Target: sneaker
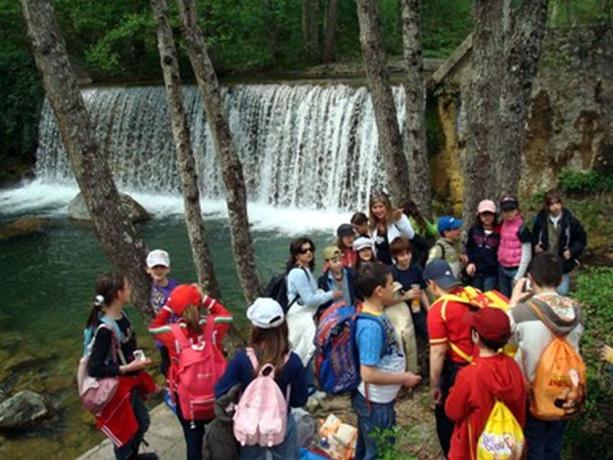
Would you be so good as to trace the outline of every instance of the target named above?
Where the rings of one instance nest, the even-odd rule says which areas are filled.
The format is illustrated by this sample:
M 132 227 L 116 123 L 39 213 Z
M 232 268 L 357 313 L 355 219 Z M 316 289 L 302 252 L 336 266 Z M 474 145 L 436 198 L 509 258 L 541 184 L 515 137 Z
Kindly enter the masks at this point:
M 149 453 L 141 453 L 131 457 L 131 460 L 159 460 L 159 458 L 157 454 L 151 452 Z

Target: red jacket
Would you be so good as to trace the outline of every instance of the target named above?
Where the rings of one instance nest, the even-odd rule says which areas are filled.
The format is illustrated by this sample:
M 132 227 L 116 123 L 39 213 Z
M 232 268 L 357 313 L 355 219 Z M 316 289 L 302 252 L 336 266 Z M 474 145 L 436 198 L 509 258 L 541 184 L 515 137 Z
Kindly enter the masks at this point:
M 513 359 L 500 353 L 494 356 L 485 358 L 477 357 L 472 364 L 461 369 L 458 373 L 445 405 L 445 411 L 448 417 L 455 422 L 449 455 L 449 460 L 471 460 L 471 452 L 475 453 L 478 440 L 484 428 L 494 404 L 497 399 L 504 403 L 516 418 L 519 424 L 523 427 L 525 423 L 526 399 L 526 390 L 523 376 L 520 369 Z M 471 429 L 472 439 L 469 434 L 469 425 Z
M 102 431 L 112 442 L 117 447 L 121 447 L 134 437 L 138 429 L 138 422 L 134 413 L 132 403 L 132 391 L 138 391 L 143 398 L 155 391 L 156 387 L 155 383 L 152 378 L 148 373 L 143 371 L 133 376 L 119 376 L 119 385 L 116 393 L 113 398 L 96 418 L 96 427 Z

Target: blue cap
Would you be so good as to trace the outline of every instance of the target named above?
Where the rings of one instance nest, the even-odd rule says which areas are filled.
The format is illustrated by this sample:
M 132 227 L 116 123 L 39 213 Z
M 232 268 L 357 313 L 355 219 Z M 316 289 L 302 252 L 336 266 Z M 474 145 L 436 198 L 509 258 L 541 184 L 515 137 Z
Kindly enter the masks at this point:
M 455 277 L 449 264 L 444 259 L 435 259 L 426 265 L 423 274 L 424 279 L 426 282 L 433 281 L 441 288 L 446 290 L 452 287 L 461 285 L 461 282 Z
M 438 232 L 442 234 L 444 231 L 457 229 L 462 227 L 463 221 L 452 216 L 440 216 L 437 222 L 437 226 Z

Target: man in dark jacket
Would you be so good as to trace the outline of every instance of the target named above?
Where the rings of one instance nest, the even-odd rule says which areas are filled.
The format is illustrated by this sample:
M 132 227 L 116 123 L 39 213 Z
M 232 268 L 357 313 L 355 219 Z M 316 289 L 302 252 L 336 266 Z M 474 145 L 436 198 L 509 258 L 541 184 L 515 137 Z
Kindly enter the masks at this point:
M 555 190 L 549 190 L 544 197 L 544 205 L 542 211 L 536 216 L 533 229 L 533 234 L 535 253 L 548 252 L 560 257 L 563 275 L 562 283 L 557 287 L 558 294 L 565 295 L 569 292 L 569 274 L 579 263 L 577 259 L 581 256 L 587 243 L 586 233 L 578 219 L 564 206 L 561 194 Z
M 330 246 L 323 249 L 323 254 L 325 262 L 323 275 L 318 280 L 318 287 L 326 292 L 335 290 L 343 292 L 343 299 L 346 305 L 355 305 L 356 296 L 355 295 L 355 273 L 351 268 L 343 266 L 342 259 L 342 254 L 339 248 L 335 246 Z M 320 307 L 317 316 L 333 303 L 329 302 Z

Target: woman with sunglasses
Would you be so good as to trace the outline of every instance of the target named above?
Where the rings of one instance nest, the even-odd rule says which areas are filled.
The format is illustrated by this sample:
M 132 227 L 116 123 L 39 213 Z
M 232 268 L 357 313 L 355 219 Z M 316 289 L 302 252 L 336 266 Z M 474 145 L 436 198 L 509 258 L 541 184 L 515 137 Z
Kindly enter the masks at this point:
M 307 374 L 311 383 L 313 379 L 310 362 L 315 351 L 314 339 L 316 331 L 316 327 L 314 317 L 318 310 L 318 307 L 334 299 L 342 297 L 342 292 L 337 290 L 325 292 L 318 290 L 317 281 L 313 274 L 315 246 L 312 240 L 307 237 L 301 237 L 292 241 L 289 249 L 290 255 L 287 265 L 287 290 L 289 310 L 286 314 L 289 331 L 289 340 L 293 350 L 301 359 L 307 370 Z

